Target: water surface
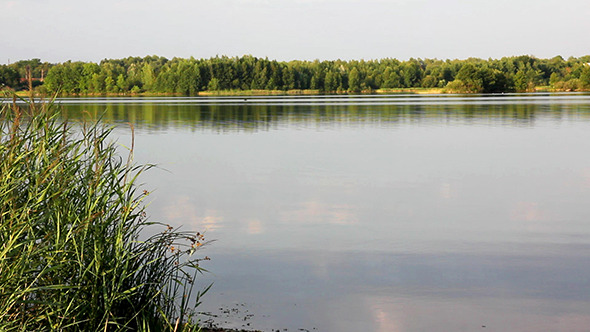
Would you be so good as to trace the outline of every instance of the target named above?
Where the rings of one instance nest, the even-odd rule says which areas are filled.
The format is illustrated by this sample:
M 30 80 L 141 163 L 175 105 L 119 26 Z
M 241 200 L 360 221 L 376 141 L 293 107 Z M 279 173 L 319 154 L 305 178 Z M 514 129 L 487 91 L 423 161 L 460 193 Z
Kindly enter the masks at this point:
M 148 209 L 151 219 L 206 232 L 207 238 L 217 240 L 202 252 L 213 259 L 204 266 L 212 272 L 202 278 L 203 285 L 215 282 L 199 310 L 212 314 L 204 317 L 227 327 L 246 327 L 264 330 L 369 331 L 586 331 L 590 325 L 590 103 L 589 94 L 510 94 L 473 96 L 447 95 L 423 96 L 406 95 L 374 96 L 183 98 L 73 98 L 59 100 L 69 118 L 100 117 L 119 126 L 115 133 L 126 146 L 131 138 L 125 122 L 133 123 L 136 131 L 136 161 L 160 164 L 141 179 L 152 192 Z

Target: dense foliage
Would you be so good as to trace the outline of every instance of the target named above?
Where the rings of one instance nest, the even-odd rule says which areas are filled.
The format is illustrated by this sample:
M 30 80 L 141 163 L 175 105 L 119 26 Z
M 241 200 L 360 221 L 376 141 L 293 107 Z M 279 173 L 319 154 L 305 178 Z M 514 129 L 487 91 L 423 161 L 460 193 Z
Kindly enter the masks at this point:
M 3 85 L 10 87 L 16 90 L 22 89 L 28 87 L 27 78 L 27 73 L 30 72 L 32 80 L 32 86 L 37 86 L 42 84 L 50 69 L 53 65 L 47 62 L 42 63 L 40 59 L 33 59 L 29 60 L 22 60 L 9 65 L 0 65 L 0 87 Z
M 141 203 L 147 191 L 139 193 L 135 183 L 137 176 L 146 167 L 130 165 L 130 159 L 120 157 L 113 142 L 109 142 L 109 130 L 98 125 L 73 127 L 57 119 L 58 113 L 51 105 L 30 103 L 22 107 L 16 104 L 4 104 L 0 110 L 0 331 L 108 331 L 131 330 L 179 331 L 191 328 L 189 298 L 195 276 L 200 270 L 197 259 L 189 257 L 203 242 L 203 235 L 176 231 L 168 226 L 148 222 Z
M 365 61 L 297 61 L 281 62 L 249 56 L 237 57 L 218 57 L 207 59 L 189 59 L 175 58 L 171 60 L 156 56 L 147 56 L 112 60 L 106 59 L 97 64 L 71 61 L 51 66 L 44 80 L 44 89 L 49 92 L 60 92 L 66 94 L 145 93 L 170 93 L 193 95 L 201 91 L 242 90 L 314 90 L 321 93 L 369 92 L 379 90 L 410 88 L 440 88 L 450 92 L 488 93 L 492 92 L 531 91 L 539 85 L 562 91 L 590 90 L 590 56 L 565 59 L 559 56 L 549 59 L 540 59 L 530 56 L 506 57 L 498 60 L 494 59 L 485 60 L 474 58 L 463 60 L 411 59 L 407 61 L 388 59 Z M 37 60 L 19 61 L 0 70 L 0 81 L 11 87 L 10 78 L 2 81 L 1 70 L 18 70 L 22 78 L 22 67 L 30 66 L 34 71 L 33 76 L 38 78 L 42 70 L 47 70 L 47 64 Z

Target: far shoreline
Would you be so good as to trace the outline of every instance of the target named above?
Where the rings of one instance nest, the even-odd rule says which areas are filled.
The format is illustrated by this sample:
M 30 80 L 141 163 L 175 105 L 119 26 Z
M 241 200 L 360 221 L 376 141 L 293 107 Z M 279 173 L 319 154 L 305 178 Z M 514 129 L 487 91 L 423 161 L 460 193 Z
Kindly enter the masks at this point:
M 448 94 L 454 94 L 475 95 L 483 93 L 446 91 L 444 88 L 397 88 L 395 89 L 386 89 L 366 90 L 355 92 L 348 91 L 344 92 L 324 92 L 317 90 L 231 90 L 209 91 L 201 91 L 196 94 L 192 95 L 177 93 L 150 93 L 146 92 L 138 93 L 107 93 L 63 94 L 55 95 L 58 97 L 207 97 L 222 96 L 226 97 L 255 96 L 319 96 L 374 95 L 397 94 L 433 95 Z M 555 93 L 570 92 L 590 92 L 590 90 L 573 91 L 556 89 L 546 86 L 538 86 L 532 91 L 528 91 L 528 93 L 535 92 Z M 30 91 L 23 90 L 15 92 L 16 96 L 27 97 L 31 95 Z M 48 96 L 45 94 L 34 92 L 34 96 Z

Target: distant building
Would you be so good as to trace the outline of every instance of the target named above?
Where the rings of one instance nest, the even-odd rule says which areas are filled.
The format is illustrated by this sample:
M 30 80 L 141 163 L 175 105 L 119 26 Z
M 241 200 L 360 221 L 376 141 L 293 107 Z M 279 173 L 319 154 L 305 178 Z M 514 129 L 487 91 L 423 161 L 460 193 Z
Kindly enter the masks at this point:
M 30 79 L 34 82 L 42 82 L 45 80 L 42 78 L 32 78 Z M 20 82 L 22 83 L 26 83 L 27 82 L 27 78 L 20 78 Z

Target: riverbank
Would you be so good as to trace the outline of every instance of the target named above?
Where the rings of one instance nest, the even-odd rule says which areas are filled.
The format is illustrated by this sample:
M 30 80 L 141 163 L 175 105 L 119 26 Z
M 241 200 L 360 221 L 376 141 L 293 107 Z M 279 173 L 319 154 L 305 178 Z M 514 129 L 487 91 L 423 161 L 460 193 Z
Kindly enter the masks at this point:
M 153 93 L 149 92 L 135 93 L 109 93 L 65 94 L 59 96 L 63 97 L 209 97 L 256 96 L 317 96 L 346 95 L 374 95 L 397 94 L 413 94 L 426 95 L 449 94 L 477 94 L 479 93 L 461 92 L 453 92 L 449 91 L 444 88 L 401 88 L 397 89 L 387 89 L 367 90 L 356 92 L 324 92 L 317 90 L 233 90 L 211 91 L 202 91 L 193 95 L 189 95 L 178 93 Z M 556 89 L 549 86 L 537 86 L 532 90 L 527 92 L 544 92 L 549 93 L 574 92 L 567 89 Z M 29 91 L 18 91 L 14 94 L 24 98 L 31 96 Z M 39 92 L 34 92 L 35 97 L 44 96 L 44 94 Z M 575 92 L 589 92 L 590 90 L 581 90 Z
M 440 94 L 445 93 L 445 90 L 441 88 L 401 88 L 397 89 L 385 89 L 367 90 L 357 91 L 359 92 L 335 91 L 328 92 L 317 90 L 285 90 L 287 91 L 279 90 L 235 90 L 213 91 L 203 91 L 198 93 L 198 96 L 254 96 L 277 95 L 355 95 L 359 94 L 363 95 L 382 94 L 410 93 L 413 94 Z
M 96 93 L 74 94 L 64 94 L 59 96 L 66 97 L 171 97 L 176 96 L 180 97 L 193 96 L 200 96 L 204 97 L 217 96 L 289 96 L 305 95 L 307 96 L 324 95 L 364 95 L 405 93 L 414 94 L 440 94 L 445 93 L 444 89 L 438 88 L 405 88 L 403 89 L 389 89 L 367 90 L 356 92 L 323 92 L 319 90 L 301 90 L 297 89 L 293 90 L 231 90 L 209 91 L 201 91 L 193 95 L 189 95 L 178 93 L 154 93 L 150 92 L 134 93 Z M 31 96 L 29 91 L 17 91 L 16 95 L 23 97 Z M 34 96 L 40 96 L 44 94 L 37 91 Z

